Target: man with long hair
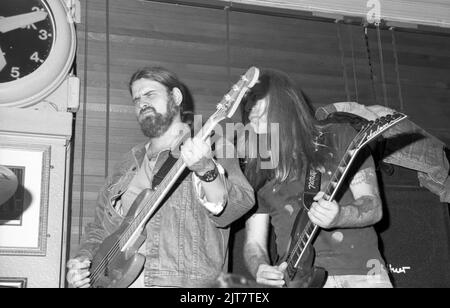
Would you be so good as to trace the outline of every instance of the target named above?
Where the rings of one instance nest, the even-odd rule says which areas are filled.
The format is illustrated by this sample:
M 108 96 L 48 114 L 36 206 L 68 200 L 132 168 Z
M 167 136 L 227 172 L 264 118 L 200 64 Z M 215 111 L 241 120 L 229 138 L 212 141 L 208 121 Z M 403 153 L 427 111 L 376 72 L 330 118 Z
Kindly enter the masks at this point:
M 277 150 L 269 149 L 271 166 L 262 168 L 263 162 L 260 156 L 247 159 L 245 171 L 247 177 L 257 192 L 258 202 L 257 211 L 246 221 L 246 238 L 244 246 L 244 258 L 249 269 L 259 283 L 274 286 L 285 286 L 287 263 L 282 261 L 288 249 L 291 232 L 296 217 L 303 207 L 306 174 L 309 169 L 320 171 L 323 179 L 329 178 L 357 132 L 347 123 L 320 123 L 314 118 L 312 109 L 291 79 L 284 73 L 273 70 L 264 70 L 261 75 L 259 82 L 250 92 L 245 103 L 244 119 L 248 120 L 255 133 L 259 135 L 259 140 L 266 138 L 266 144 L 272 144 L 269 140 L 277 137 L 280 145 Z M 392 287 L 379 251 L 377 236 L 373 227 L 382 217 L 382 208 L 373 160 L 368 152 L 361 151 L 351 169 L 335 201 L 326 201 L 323 191 L 316 194 L 309 211 L 305 211 L 310 221 L 321 228 L 313 244 L 315 252 L 314 266 L 323 268 L 329 273 L 324 287 Z M 269 246 L 270 223 L 275 234 L 277 255 L 282 259 L 278 262 L 272 262 Z M 275 134 L 270 128 L 274 122 L 279 127 Z M 250 149 L 259 145 L 249 144 Z
M 163 169 L 170 153 L 176 156 L 177 152 L 188 168 L 179 178 L 162 205 L 150 219 L 145 228 L 146 240 L 139 250 L 145 257 L 144 270 L 131 287 L 206 287 L 215 284 L 220 274 L 227 271 L 229 225 L 246 212 L 254 205 L 254 192 L 239 168 L 237 159 L 214 159 L 210 146 L 199 137 L 189 138 L 191 132 L 188 124 L 181 122 L 181 111 L 186 94 L 183 86 L 174 73 L 160 67 L 151 67 L 138 70 L 131 78 L 129 86 L 137 118 L 144 135 L 148 137 L 147 141 L 134 147 L 115 168 L 99 195 L 94 222 L 88 226 L 84 239 L 75 258 L 69 260 L 67 278 L 72 287 L 90 287 L 90 262 L 104 239 L 118 228 L 139 194 L 145 189 L 154 187 L 154 179 L 165 176 L 158 172 Z M 180 150 L 179 145 L 185 140 Z

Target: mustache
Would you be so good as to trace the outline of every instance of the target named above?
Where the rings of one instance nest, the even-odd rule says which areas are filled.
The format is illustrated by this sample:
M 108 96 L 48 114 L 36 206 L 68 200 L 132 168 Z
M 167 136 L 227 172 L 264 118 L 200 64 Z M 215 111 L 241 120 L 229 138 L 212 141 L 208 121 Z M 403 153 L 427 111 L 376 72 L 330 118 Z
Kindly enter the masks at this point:
M 154 110 L 156 109 L 150 106 L 146 107 L 145 108 L 140 110 L 139 114 L 141 117 L 141 115 L 149 110 L 152 110 L 154 114 L 157 114 L 156 110 Z

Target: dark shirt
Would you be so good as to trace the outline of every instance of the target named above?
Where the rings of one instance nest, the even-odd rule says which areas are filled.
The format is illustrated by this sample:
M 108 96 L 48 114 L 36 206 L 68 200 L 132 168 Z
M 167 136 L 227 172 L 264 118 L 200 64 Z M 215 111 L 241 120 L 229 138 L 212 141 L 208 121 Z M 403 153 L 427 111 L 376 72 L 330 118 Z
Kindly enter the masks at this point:
M 368 273 L 376 260 L 384 264 L 378 249 L 378 239 L 373 227 L 364 227 L 366 228 L 346 229 L 320 230 L 314 244 L 316 255 L 315 265 L 323 267 L 328 271 L 329 275 L 359 275 Z M 266 213 L 270 215 L 276 238 L 277 252 L 279 256 L 285 255 L 294 221 L 302 203 L 305 173 L 300 179 L 275 185 L 274 180 L 267 182 L 258 192 L 258 206 L 257 213 Z M 330 158 L 325 164 L 325 172 L 322 177 L 322 191 L 328 183 L 327 179 L 335 170 L 338 163 L 356 134 L 355 130 L 349 124 L 332 124 L 324 129 L 326 144 L 331 146 L 328 154 Z M 346 178 L 351 178 L 358 171 L 369 167 L 374 168 L 374 164 L 371 156 L 361 151 L 354 162 Z M 336 201 L 341 205 L 353 203 L 354 199 L 346 180 L 338 191 L 342 192 L 337 195 Z

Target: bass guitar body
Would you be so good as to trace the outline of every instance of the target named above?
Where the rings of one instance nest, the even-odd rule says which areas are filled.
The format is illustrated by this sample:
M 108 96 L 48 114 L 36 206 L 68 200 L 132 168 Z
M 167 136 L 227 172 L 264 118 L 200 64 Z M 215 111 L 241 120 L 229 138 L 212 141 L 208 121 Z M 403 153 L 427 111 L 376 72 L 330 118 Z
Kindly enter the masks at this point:
M 118 243 L 122 243 L 121 238 L 130 228 L 130 225 L 141 202 L 150 192 L 149 188 L 140 193 L 130 208 L 127 215 L 117 231 L 106 238 L 100 246 L 98 251 L 92 261 L 91 270 L 91 277 L 95 276 L 95 282 L 90 286 L 93 288 L 125 288 L 129 286 L 135 281 L 142 271 L 146 260 L 145 256 L 138 252 L 140 248 L 146 239 L 146 233 L 145 229 L 140 234 L 127 249 L 123 250 Z

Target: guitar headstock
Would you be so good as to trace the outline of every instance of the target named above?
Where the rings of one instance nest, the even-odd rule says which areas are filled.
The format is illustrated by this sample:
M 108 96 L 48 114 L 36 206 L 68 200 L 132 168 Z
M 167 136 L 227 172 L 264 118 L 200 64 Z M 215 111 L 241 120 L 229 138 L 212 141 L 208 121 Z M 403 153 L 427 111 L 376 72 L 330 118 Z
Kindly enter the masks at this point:
M 226 118 L 231 118 L 236 111 L 242 99 L 248 90 L 254 86 L 258 80 L 260 73 L 259 69 L 255 67 L 250 67 L 244 75 L 242 75 L 239 81 L 233 85 L 229 92 L 225 94 L 221 101 L 218 104 L 216 108 L 217 110 L 213 117 L 218 122 Z
M 349 167 L 359 151 L 366 145 L 387 130 L 408 117 L 404 114 L 397 112 L 378 118 L 374 121 L 370 121 L 363 127 L 350 144 L 346 152 L 341 160 L 326 189 L 324 198 L 327 200 L 334 200 L 335 195 L 343 179 L 347 173 Z
M 221 101 L 217 104 L 216 111 L 213 115 L 209 117 L 208 121 L 204 124 L 200 132 L 196 135 L 205 140 L 210 134 L 213 130 L 216 125 L 221 121 L 227 118 L 231 118 L 236 111 L 241 101 L 249 89 L 255 85 L 258 80 L 260 73 L 259 69 L 255 67 L 250 67 L 247 71 L 240 79 L 237 83 L 233 85 L 230 91 L 226 94 L 224 96 Z
M 361 139 L 358 144 L 358 148 L 361 148 L 387 130 L 401 121 L 407 118 L 407 115 L 399 112 L 394 112 L 396 113 L 391 114 L 378 118 L 374 121 L 371 121 L 363 127 L 361 131 L 360 130 Z

